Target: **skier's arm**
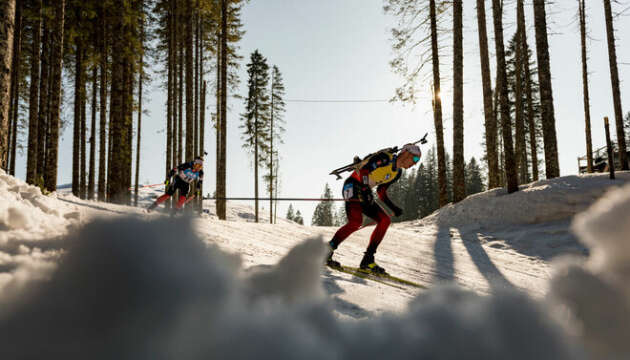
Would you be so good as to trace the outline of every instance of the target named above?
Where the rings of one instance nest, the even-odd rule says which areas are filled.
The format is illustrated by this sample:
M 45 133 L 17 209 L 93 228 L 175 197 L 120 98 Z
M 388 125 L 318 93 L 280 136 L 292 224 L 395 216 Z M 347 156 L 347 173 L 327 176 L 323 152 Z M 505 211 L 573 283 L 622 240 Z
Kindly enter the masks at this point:
M 389 186 L 397 181 L 403 172 L 399 172 L 395 179 L 391 182 L 384 184 L 379 185 L 377 188 L 377 193 L 380 199 L 394 212 L 395 216 L 399 216 L 402 214 L 402 210 L 390 200 L 387 194 L 387 190 Z

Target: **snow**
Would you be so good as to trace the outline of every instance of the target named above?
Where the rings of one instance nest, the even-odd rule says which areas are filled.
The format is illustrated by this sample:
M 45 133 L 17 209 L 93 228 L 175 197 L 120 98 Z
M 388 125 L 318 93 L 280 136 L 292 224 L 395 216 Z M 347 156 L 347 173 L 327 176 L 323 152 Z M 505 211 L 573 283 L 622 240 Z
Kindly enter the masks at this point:
M 140 208 L 82 200 L 62 191 L 48 195 L 0 171 L 0 358 L 258 358 L 352 359 L 357 358 L 482 358 L 538 359 L 625 358 L 629 357 L 630 311 L 630 250 L 628 243 L 630 199 L 630 173 L 617 173 L 618 180 L 610 181 L 605 175 L 571 176 L 524 185 L 518 193 L 507 195 L 499 189 L 476 195 L 421 220 L 392 225 L 375 258 L 394 275 L 425 285 L 427 290 L 408 287 L 397 288 L 321 267 L 328 240 L 336 229 L 304 226 L 282 219 L 273 226 L 262 210 L 260 224 L 252 223 L 252 208 L 244 204 L 228 203 L 228 221 L 217 221 L 212 201 L 204 204 L 209 213 L 197 218 L 171 218 L 159 212 L 147 214 Z M 334 254 L 344 264 L 357 265 L 373 228 L 368 227 L 349 237 Z M 142 188 L 140 203 L 144 207 L 161 192 L 159 188 Z

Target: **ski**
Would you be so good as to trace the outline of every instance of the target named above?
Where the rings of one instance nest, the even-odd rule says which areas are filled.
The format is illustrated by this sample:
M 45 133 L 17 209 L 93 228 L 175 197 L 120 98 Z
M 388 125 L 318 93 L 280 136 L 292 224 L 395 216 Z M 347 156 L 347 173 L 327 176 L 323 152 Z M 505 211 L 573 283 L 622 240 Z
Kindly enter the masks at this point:
M 336 266 L 328 266 L 329 268 L 359 277 L 361 278 L 370 280 L 401 289 L 405 289 L 409 287 L 419 288 L 426 289 L 427 287 L 418 283 L 404 279 L 388 274 L 381 274 L 373 273 L 369 271 L 354 267 L 344 266 L 342 265 L 338 267 Z

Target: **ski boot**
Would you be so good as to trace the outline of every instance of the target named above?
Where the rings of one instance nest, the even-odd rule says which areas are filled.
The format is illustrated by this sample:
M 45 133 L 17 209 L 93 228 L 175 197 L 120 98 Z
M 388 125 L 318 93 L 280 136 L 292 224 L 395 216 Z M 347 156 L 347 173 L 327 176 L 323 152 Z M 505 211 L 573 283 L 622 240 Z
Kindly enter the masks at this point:
M 157 202 L 153 202 L 150 206 L 146 208 L 146 212 L 149 213 L 150 213 L 158 206 Z
M 337 261 L 332 259 L 332 257 L 336 248 L 332 242 L 332 241 L 328 243 L 329 247 L 329 253 L 326 259 L 326 265 L 330 267 L 336 268 L 340 268 L 341 266 L 340 262 Z
M 372 253 L 365 252 L 362 260 L 359 267 L 360 270 L 367 273 L 372 273 L 378 275 L 385 275 L 387 274 L 386 270 L 377 264 L 375 262 L 374 258 L 374 254 Z

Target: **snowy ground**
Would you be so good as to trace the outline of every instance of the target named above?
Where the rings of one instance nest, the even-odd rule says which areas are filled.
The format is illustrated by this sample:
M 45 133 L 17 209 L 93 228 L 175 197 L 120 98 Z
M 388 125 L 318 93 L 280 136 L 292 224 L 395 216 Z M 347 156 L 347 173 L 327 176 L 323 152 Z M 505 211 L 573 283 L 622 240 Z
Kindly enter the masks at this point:
M 605 175 L 571 176 L 524 185 L 518 193 L 508 195 L 501 188 L 472 196 L 456 205 L 451 205 L 422 220 L 397 224 L 391 227 L 376 256 L 377 261 L 392 274 L 425 285 L 429 290 L 406 287 L 397 288 L 320 267 L 325 248 L 322 244 L 334 234 L 335 228 L 301 226 L 281 218 L 276 225 L 268 224 L 267 211 L 261 211 L 261 224 L 254 223 L 251 206 L 228 203 L 228 221 L 217 221 L 213 201 L 203 204 L 210 212 L 192 221 L 192 233 L 188 232 L 187 220 L 174 221 L 160 212 L 148 214 L 138 208 L 81 200 L 64 191 L 48 196 L 12 177 L 0 172 L 0 331 L 12 324 L 29 322 L 8 312 L 17 306 L 16 315 L 25 313 L 16 303 L 31 304 L 30 316 L 45 306 L 33 299 L 32 292 L 53 290 L 41 284 L 76 282 L 77 273 L 92 262 L 73 259 L 72 254 L 84 251 L 91 260 L 93 249 L 72 250 L 77 238 L 80 243 L 104 242 L 97 247 L 111 269 L 129 261 L 125 248 L 130 240 L 129 253 L 139 257 L 137 264 L 143 264 L 145 251 L 149 258 L 172 263 L 176 271 L 180 266 L 203 269 L 207 266 L 175 256 L 184 253 L 188 242 L 202 241 L 219 249 L 218 262 L 224 261 L 231 274 L 215 277 L 225 279 L 236 276 L 233 292 L 246 294 L 229 303 L 243 301 L 257 305 L 249 308 L 252 323 L 261 320 L 256 316 L 289 312 L 279 317 L 309 317 L 285 303 L 325 304 L 337 320 L 327 319 L 327 311 L 314 310 L 325 324 L 345 327 L 355 323 L 375 322 L 389 329 L 400 329 L 403 319 L 426 320 L 425 326 L 442 326 L 452 320 L 462 332 L 452 341 L 466 347 L 466 331 L 500 331 L 483 316 L 499 316 L 508 328 L 521 328 L 541 332 L 529 342 L 553 342 L 546 352 L 521 352 L 516 356 L 512 353 L 478 344 L 481 353 L 518 358 L 573 358 L 587 349 L 593 356 L 614 349 L 613 355 L 630 355 L 624 340 L 602 347 L 601 341 L 615 342 L 615 335 L 604 340 L 588 332 L 589 320 L 596 324 L 599 319 L 582 319 L 581 331 L 559 331 L 581 314 L 591 316 L 589 306 L 578 307 L 574 316 L 563 316 L 554 325 L 537 311 L 540 302 L 547 312 L 565 314 L 549 304 L 553 299 L 576 298 L 573 282 L 590 270 L 594 279 L 606 266 L 601 259 L 608 259 L 618 250 L 619 238 L 627 239 L 627 231 L 611 232 L 609 246 L 599 250 L 597 241 L 588 243 L 589 221 L 598 225 L 599 217 L 585 215 L 581 227 L 582 239 L 589 247 L 580 242 L 571 227 L 576 215 L 586 210 L 610 189 L 630 182 L 630 173 L 617 173 L 617 181 L 610 181 Z M 354 234 L 340 246 L 335 255 L 343 264 L 357 266 L 374 227 L 369 227 Z M 589 283 L 593 288 L 613 293 L 609 317 L 630 320 L 630 294 L 627 290 L 601 287 L 591 278 Z M 169 271 L 157 269 L 154 275 L 141 271 L 143 282 L 169 285 Z M 158 188 L 144 188 L 139 204 L 144 207 L 162 191 Z M 345 358 L 343 344 L 327 344 L 334 347 L 333 358 Z M 134 250 L 135 242 L 146 238 L 151 249 Z M 623 261 L 616 259 L 614 271 L 629 275 Z M 502 300 L 507 298 L 521 309 L 502 308 Z M 207 279 L 194 273 L 184 277 L 194 283 Z M 627 187 L 607 201 L 617 201 L 630 191 Z M 338 329 L 338 337 L 347 342 L 353 337 Z M 473 293 L 441 286 L 454 283 Z M 446 346 L 424 354 L 447 354 Z M 180 326 L 205 327 L 184 321 L 185 325 L 169 326 L 169 331 Z M 110 276 L 98 273 L 95 280 L 110 281 Z M 629 252 L 626 246 L 617 257 L 624 260 Z M 425 330 L 414 328 L 426 341 L 434 335 L 422 335 Z M 90 282 L 90 290 L 99 293 L 102 289 Z M 574 255 L 571 265 L 566 265 L 565 255 Z M 196 349 L 194 354 L 208 354 L 207 349 Z M 615 331 L 630 335 L 622 325 Z M 152 339 L 173 338 L 161 333 Z M 526 341 L 514 338 L 516 348 Z M 512 312 L 521 313 L 518 319 L 510 319 Z M 277 325 L 283 331 L 288 331 L 276 317 Z M 569 276 L 558 269 L 573 269 Z M 181 285 L 181 281 L 174 284 L 176 294 Z M 600 259 L 598 265 L 592 265 L 592 258 Z M 312 319 L 305 322 L 311 332 Z M 84 295 L 77 295 L 80 302 L 85 302 Z M 63 278 L 64 271 L 74 274 Z M 471 311 L 479 317 L 471 320 Z M 86 306 L 87 314 L 95 308 Z M 445 315 L 443 306 L 450 304 Z M 146 354 L 135 348 L 136 354 Z

